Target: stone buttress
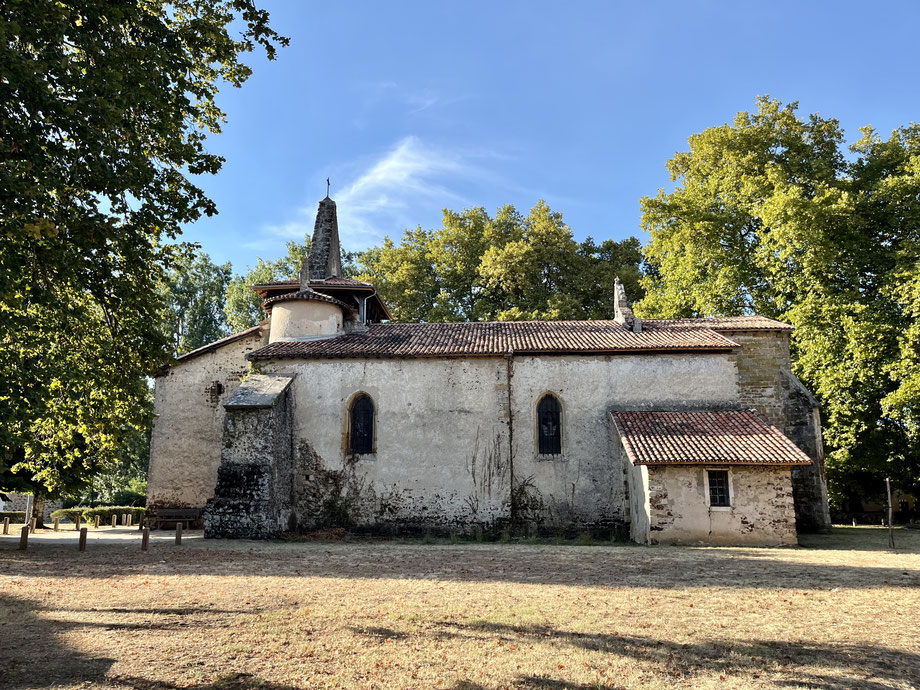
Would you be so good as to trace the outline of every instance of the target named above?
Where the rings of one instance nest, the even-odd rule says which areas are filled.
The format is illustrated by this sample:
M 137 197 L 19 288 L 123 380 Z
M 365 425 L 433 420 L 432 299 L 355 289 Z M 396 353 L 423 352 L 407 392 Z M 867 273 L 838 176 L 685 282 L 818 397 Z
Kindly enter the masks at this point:
M 288 390 L 294 375 L 250 375 L 224 405 L 226 411 L 220 464 L 214 496 L 208 500 L 204 518 L 205 536 L 211 538 L 269 538 L 296 527 L 293 508 L 292 423 L 291 399 Z

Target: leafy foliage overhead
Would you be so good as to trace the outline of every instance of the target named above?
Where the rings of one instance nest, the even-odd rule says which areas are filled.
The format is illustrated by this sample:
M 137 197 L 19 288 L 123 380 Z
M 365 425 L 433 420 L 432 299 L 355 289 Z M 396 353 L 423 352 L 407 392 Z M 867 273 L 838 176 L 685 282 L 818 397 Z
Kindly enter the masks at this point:
M 824 403 L 825 437 L 831 449 L 828 465 L 838 497 L 854 492 L 866 477 L 895 476 L 904 489 L 920 489 L 920 191 L 920 125 L 905 126 L 885 140 L 869 127 L 847 151 L 839 122 L 816 115 L 799 118 L 796 104 L 785 105 L 765 97 L 759 99 L 756 113 L 740 112 L 733 123 L 711 128 L 689 138 L 689 150 L 678 154 L 667 164 L 676 188 L 642 200 L 644 229 L 652 235 L 646 251 L 649 272 L 642 282 L 649 293 L 636 309 L 640 315 L 669 317 L 758 313 L 788 321 L 796 327 L 793 339 L 795 368 Z
M 204 149 L 206 134 L 219 131 L 225 115 L 214 101 L 221 83 L 240 86 L 251 73 L 241 58 L 259 45 L 272 60 L 277 46 L 288 42 L 269 27 L 268 15 L 249 0 L 153 0 L 144 2 L 19 0 L 0 4 L 0 302 L 0 488 L 17 488 L 58 494 L 84 485 L 90 475 L 117 461 L 120 437 L 147 424 L 145 376 L 168 356 L 168 345 L 160 327 L 163 305 L 160 289 L 170 257 L 180 249 L 166 241 L 178 237 L 182 225 L 217 210 L 190 176 L 218 172 L 223 159 Z
M 165 290 L 164 327 L 175 355 L 183 354 L 219 339 L 229 334 L 224 307 L 227 288 L 231 278 L 231 266 L 230 261 L 221 266 L 215 265 L 206 253 L 188 252 L 178 256 L 168 269 Z
M 499 320 L 613 318 L 613 283 L 618 274 L 631 296 L 640 296 L 639 279 L 641 255 L 639 242 L 633 237 L 619 242 L 607 239 L 598 245 L 590 237 L 579 244 L 561 216 L 541 200 L 525 217 L 509 205 L 499 209 L 493 218 L 481 207 L 456 212 L 445 209 L 442 228 L 434 230 L 406 230 L 399 245 L 386 236 L 382 245 L 357 253 L 358 278 L 375 284 L 396 320 L 433 322 Z

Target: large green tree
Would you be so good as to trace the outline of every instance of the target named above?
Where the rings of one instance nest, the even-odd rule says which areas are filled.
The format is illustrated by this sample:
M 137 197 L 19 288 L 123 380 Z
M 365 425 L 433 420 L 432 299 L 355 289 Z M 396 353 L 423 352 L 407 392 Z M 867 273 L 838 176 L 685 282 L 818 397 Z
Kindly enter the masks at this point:
M 755 312 L 787 321 L 796 327 L 793 337 L 794 368 L 822 400 L 831 487 L 838 500 L 856 492 L 872 492 L 863 482 L 891 474 L 907 490 L 920 488 L 920 299 L 920 128 L 914 125 L 897 130 L 885 140 L 870 128 L 863 129 L 861 139 L 847 149 L 839 122 L 816 115 L 799 118 L 796 104 L 785 105 L 765 97 L 758 100 L 757 112 L 740 112 L 732 123 L 708 129 L 689 138 L 689 148 L 667 163 L 675 188 L 642 200 L 642 225 L 652 236 L 645 255 L 650 269 L 643 282 L 649 292 L 636 311 L 647 316 L 734 315 Z
M 240 86 L 251 74 L 242 57 L 259 45 L 273 59 L 277 45 L 288 42 L 269 27 L 268 15 L 249 0 L 78 0 L 67 2 L 21 0 L 0 3 L 0 352 L 0 487 L 58 494 L 86 483 L 89 475 L 118 461 L 120 440 L 146 425 L 148 418 L 146 376 L 169 355 L 161 325 L 163 284 L 168 260 L 178 249 L 171 243 L 183 225 L 217 210 L 194 181 L 194 176 L 219 171 L 223 159 L 205 149 L 206 134 L 219 131 L 224 115 L 215 100 L 220 84 Z
M 257 284 L 296 279 L 299 276 L 303 260 L 309 255 L 310 240 L 308 236 L 303 242 L 290 241 L 286 243 L 287 254 L 276 260 L 265 260 L 258 256 L 255 267 L 248 267 L 245 273 L 236 275 L 230 280 L 226 291 L 225 314 L 227 322 L 233 332 L 238 332 L 256 325 L 266 316 L 261 307 L 262 298 L 250 287 Z
M 227 288 L 231 278 L 231 266 L 229 262 L 219 266 L 213 263 L 208 254 L 195 251 L 190 251 L 179 256 L 170 264 L 164 289 L 165 293 L 164 326 L 174 354 L 179 355 L 205 345 L 229 334 L 224 308 Z
M 440 321 L 607 318 L 613 317 L 613 283 L 618 274 L 630 295 L 641 297 L 639 282 L 641 255 L 639 240 L 631 238 L 618 242 L 607 240 L 598 245 L 590 237 L 581 243 L 574 240 L 571 229 L 563 222 L 562 215 L 540 200 L 525 217 L 510 205 L 500 208 L 492 218 L 483 207 L 444 212 L 442 227 L 434 230 L 407 229 L 398 245 L 387 236 L 381 245 L 358 253 L 359 278 L 374 283 L 398 321 Z

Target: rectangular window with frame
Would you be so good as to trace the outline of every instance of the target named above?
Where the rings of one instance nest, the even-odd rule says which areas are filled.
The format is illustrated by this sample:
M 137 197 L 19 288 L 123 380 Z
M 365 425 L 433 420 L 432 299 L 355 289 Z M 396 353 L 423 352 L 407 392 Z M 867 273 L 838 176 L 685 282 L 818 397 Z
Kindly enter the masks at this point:
M 710 507 L 730 507 L 731 503 L 729 487 L 728 470 L 708 470 L 708 477 Z

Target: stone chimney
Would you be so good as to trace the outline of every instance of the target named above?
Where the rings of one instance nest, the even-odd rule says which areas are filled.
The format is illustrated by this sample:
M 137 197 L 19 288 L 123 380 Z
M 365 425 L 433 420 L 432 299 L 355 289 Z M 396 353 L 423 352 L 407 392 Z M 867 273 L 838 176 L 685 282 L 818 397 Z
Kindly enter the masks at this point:
M 320 201 L 316 218 L 310 253 L 303 263 L 300 276 L 300 284 L 301 290 L 308 289 L 310 280 L 322 280 L 330 276 L 341 276 L 342 272 L 336 205 L 329 196 Z
M 640 318 L 635 317 L 628 303 L 624 288 L 618 277 L 615 280 L 615 293 L 614 297 L 615 303 L 615 313 L 614 320 L 624 326 L 637 333 L 642 333 L 642 322 Z

